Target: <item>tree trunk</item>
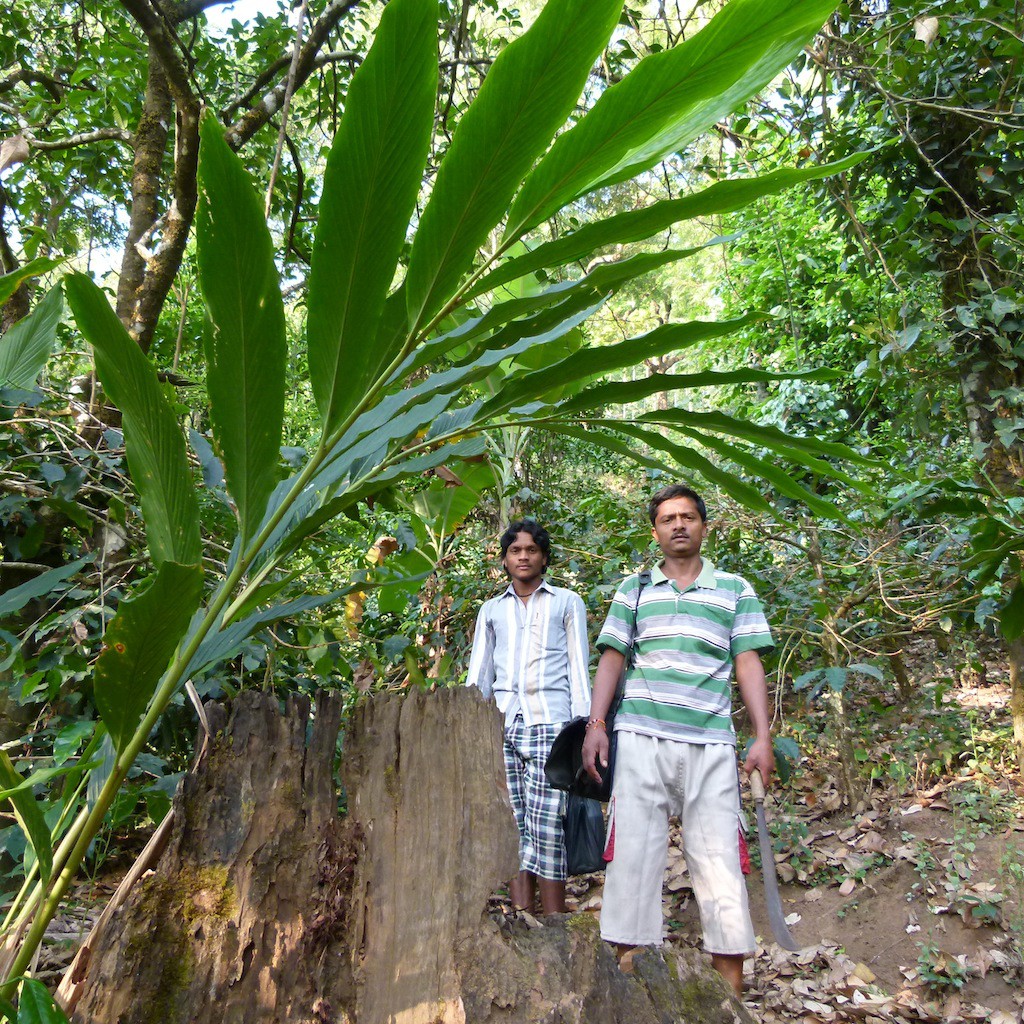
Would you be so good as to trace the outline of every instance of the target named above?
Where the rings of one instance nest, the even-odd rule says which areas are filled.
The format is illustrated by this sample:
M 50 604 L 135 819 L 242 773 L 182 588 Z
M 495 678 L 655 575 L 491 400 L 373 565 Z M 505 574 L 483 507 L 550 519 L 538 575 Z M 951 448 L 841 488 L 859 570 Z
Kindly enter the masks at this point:
M 553 917 L 541 926 L 527 916 L 488 915 L 488 895 L 517 870 L 517 836 L 503 782 L 500 714 L 476 690 L 462 688 L 376 696 L 356 709 L 344 745 L 343 773 L 350 813 L 339 820 L 332 777 L 340 699 L 320 694 L 308 742 L 309 701 L 292 697 L 282 717 L 272 696 L 243 692 L 198 774 L 187 779 L 175 801 L 172 836 L 156 872 L 141 883 L 97 940 L 73 1020 L 84 1024 L 179 1024 L 215 1021 L 227 1024 L 450 1024 L 550 1022 L 600 1024 L 731 1024 L 751 1021 L 720 978 L 693 954 L 643 953 L 634 960 L 633 974 L 623 974 L 589 914 Z

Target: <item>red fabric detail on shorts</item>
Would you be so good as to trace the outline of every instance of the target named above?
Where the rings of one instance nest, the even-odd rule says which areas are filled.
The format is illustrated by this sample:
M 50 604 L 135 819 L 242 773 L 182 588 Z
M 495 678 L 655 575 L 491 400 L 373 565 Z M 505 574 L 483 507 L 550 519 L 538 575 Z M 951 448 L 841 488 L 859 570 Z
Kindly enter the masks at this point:
M 603 861 L 607 862 L 611 862 L 614 856 L 615 834 L 615 821 L 613 816 L 608 831 L 605 847 L 602 857 Z
M 741 870 L 744 875 L 750 874 L 752 869 L 748 846 L 744 835 L 742 829 L 738 829 L 739 851 Z

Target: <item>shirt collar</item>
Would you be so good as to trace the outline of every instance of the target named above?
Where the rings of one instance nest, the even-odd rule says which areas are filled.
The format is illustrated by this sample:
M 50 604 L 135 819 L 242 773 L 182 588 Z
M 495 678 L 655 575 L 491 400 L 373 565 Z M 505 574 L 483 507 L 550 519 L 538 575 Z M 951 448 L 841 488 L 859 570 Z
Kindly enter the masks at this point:
M 511 597 L 519 598 L 515 591 L 511 580 L 505 590 L 498 597 L 513 596 Z M 538 591 L 545 590 L 549 592 L 553 592 L 553 587 L 544 577 L 537 589 L 532 593 L 537 593 Z
M 709 560 L 703 557 L 701 570 L 695 580 L 693 585 L 699 588 L 712 590 L 717 589 L 717 582 L 715 576 L 715 565 Z M 653 584 L 671 581 L 663 571 L 662 563 L 658 563 L 651 571 L 651 579 Z

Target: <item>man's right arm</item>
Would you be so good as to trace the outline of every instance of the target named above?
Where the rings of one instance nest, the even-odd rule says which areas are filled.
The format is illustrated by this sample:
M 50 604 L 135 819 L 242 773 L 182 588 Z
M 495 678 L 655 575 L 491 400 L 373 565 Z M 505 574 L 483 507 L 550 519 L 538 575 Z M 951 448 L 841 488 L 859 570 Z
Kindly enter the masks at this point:
M 589 720 L 582 750 L 583 765 L 588 774 L 597 782 L 602 781 L 597 766 L 608 767 L 609 740 L 605 720 L 614 698 L 625 660 L 625 655 L 611 647 L 606 647 L 601 655 L 595 675 Z
M 488 620 L 486 604 L 479 611 L 474 631 L 471 655 L 465 684 L 478 687 L 486 697 L 492 697 L 495 678 L 494 653 L 495 636 Z

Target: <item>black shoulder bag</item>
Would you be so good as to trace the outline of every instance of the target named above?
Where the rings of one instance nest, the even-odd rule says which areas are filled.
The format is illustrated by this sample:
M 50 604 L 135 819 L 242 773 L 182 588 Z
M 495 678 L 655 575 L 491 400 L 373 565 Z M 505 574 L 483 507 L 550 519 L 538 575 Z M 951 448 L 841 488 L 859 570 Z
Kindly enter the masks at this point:
M 564 726 L 555 739 L 545 765 L 545 774 L 552 787 L 575 795 L 605 802 L 610 799 L 617 746 L 617 739 L 614 729 L 614 717 L 623 701 L 626 674 L 633 662 L 634 646 L 637 630 L 638 609 L 642 590 L 650 583 L 651 575 L 647 569 L 639 574 L 639 583 L 634 606 L 633 630 L 614 697 L 606 714 L 605 725 L 609 743 L 608 764 L 603 768 L 597 766 L 602 778 L 600 783 L 595 782 L 583 767 L 582 750 L 588 718 L 580 716 L 573 719 Z

